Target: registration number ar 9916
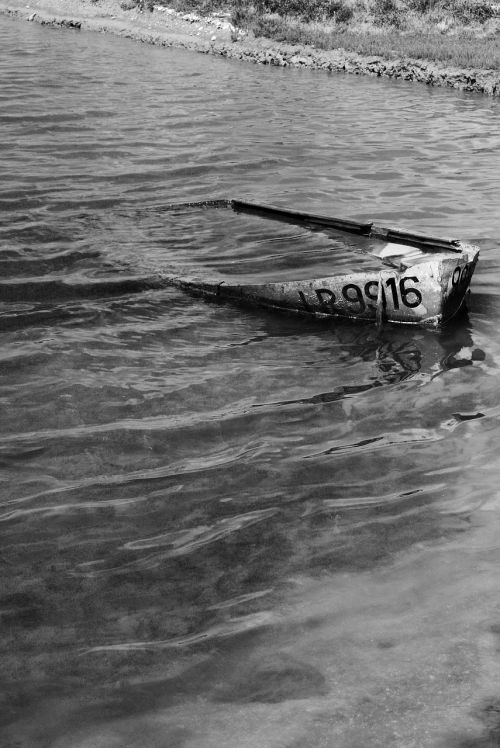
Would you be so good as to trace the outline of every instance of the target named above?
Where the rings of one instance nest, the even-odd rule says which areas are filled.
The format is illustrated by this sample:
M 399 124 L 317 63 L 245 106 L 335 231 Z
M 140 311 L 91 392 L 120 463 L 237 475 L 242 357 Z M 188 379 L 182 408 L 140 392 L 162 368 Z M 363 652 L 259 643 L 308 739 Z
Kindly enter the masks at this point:
M 363 284 L 348 283 L 343 286 L 338 297 L 331 289 L 323 288 L 315 288 L 315 293 L 321 306 L 326 310 L 336 304 L 348 304 L 353 306 L 353 310 L 360 314 L 367 308 L 376 309 L 379 298 L 379 280 L 370 280 Z M 383 309 L 389 304 L 396 310 L 402 307 L 417 308 L 422 302 L 422 294 L 418 288 L 419 280 L 418 276 L 407 276 L 397 279 L 394 275 L 382 280 L 381 297 Z M 305 308 L 309 310 L 309 304 L 301 290 L 299 294 Z

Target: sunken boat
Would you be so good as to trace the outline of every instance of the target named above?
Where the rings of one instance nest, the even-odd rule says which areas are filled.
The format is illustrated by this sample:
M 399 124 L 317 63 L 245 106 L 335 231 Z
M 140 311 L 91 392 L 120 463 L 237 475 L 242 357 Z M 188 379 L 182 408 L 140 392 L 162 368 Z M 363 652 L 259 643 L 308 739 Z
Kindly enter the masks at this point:
M 239 200 L 230 200 L 223 203 L 237 213 L 253 214 L 261 218 L 295 224 L 312 231 L 323 231 L 358 237 L 364 254 L 370 253 L 373 263 L 348 273 L 340 272 L 321 277 L 286 280 L 272 279 L 268 282 L 249 283 L 217 278 L 176 277 L 170 280 L 173 284 L 187 292 L 213 300 L 321 318 L 340 318 L 379 323 L 391 323 L 437 327 L 452 319 L 464 305 L 479 254 L 479 248 L 454 238 L 440 238 L 397 227 L 384 227 L 372 221 L 364 222 L 309 213 Z

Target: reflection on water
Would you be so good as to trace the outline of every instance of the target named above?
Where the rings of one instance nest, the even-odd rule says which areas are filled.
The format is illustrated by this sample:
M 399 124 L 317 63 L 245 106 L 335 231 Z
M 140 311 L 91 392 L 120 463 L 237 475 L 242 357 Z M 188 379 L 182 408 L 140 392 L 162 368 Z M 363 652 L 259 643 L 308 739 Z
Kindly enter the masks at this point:
M 498 552 L 500 506 L 497 487 L 499 316 L 496 238 L 499 234 L 498 101 L 394 83 L 299 71 L 248 67 L 182 52 L 138 46 L 128 41 L 45 29 L 0 18 L 1 68 L 0 307 L 1 638 L 0 745 L 19 748 L 268 746 L 272 748 L 474 746 L 496 745 L 500 694 Z M 403 225 L 476 242 L 482 248 L 468 311 L 441 331 L 306 320 L 193 299 L 161 281 L 168 273 L 197 272 L 249 277 L 313 277 L 352 263 L 352 248 L 362 263 L 370 246 L 347 247 L 336 236 L 195 207 L 172 210 L 172 203 L 238 196 L 323 213 Z

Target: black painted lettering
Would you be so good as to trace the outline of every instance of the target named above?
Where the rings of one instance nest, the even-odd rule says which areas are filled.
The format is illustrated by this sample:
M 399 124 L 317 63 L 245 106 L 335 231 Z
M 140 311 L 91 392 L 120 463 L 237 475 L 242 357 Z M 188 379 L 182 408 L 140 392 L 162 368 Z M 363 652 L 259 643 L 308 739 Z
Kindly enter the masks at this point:
M 364 287 L 364 293 L 367 298 L 373 301 L 377 302 L 378 298 L 378 281 L 371 280 L 366 283 Z
M 306 311 L 310 312 L 312 311 L 310 306 L 306 299 L 305 294 L 301 291 L 299 291 L 299 296 L 302 302 L 303 306 Z
M 342 290 L 342 294 L 345 300 L 352 304 L 355 304 L 359 306 L 359 312 L 363 311 L 365 308 L 365 303 L 361 289 L 357 285 L 353 284 L 346 284 Z
M 465 283 L 468 279 L 469 281 L 470 268 L 469 264 L 465 264 L 461 272 L 460 283 Z
M 401 298 L 404 305 L 410 308 L 416 308 L 422 303 L 422 294 L 416 287 L 407 287 L 407 282 L 419 283 L 419 280 L 416 276 L 411 277 L 403 277 L 400 281 L 400 288 Z
M 316 289 L 315 292 L 321 305 L 324 307 L 330 306 L 333 307 L 335 300 L 335 294 L 329 289 Z M 327 296 L 326 301 L 324 296 Z

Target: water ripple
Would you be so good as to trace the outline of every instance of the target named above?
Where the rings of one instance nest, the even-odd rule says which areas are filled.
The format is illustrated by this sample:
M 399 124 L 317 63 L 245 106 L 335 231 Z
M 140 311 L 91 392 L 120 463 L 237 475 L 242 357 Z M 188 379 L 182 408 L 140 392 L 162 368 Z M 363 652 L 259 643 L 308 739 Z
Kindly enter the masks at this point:
M 203 724 L 218 678 L 245 666 L 254 646 L 265 659 L 292 647 L 302 659 L 319 658 L 342 694 L 348 724 L 384 694 L 379 714 L 401 714 L 401 699 L 422 708 L 421 684 L 442 668 L 435 687 L 455 701 L 466 692 L 463 631 L 471 632 L 470 653 L 486 641 L 484 627 L 497 603 L 497 563 L 487 567 L 489 552 L 496 554 L 499 332 L 500 106 L 497 101 L 393 81 L 239 64 L 211 56 L 134 44 L 132 40 L 46 29 L 0 17 L 0 171 L 0 501 L 1 563 L 5 565 L 0 608 L 9 612 L 4 634 L 7 719 L 17 720 L 10 743 L 66 744 L 93 719 L 77 712 L 99 683 L 97 743 L 112 733 L 102 693 L 116 693 L 118 680 L 147 680 L 174 669 L 175 710 L 183 700 L 192 723 Z M 370 241 L 234 213 L 226 201 L 232 197 L 474 240 L 482 249 L 466 313 L 441 331 L 306 320 L 195 299 L 164 283 L 171 275 L 226 276 L 236 281 L 323 277 L 372 263 Z M 270 742 L 304 743 L 303 701 L 293 701 L 301 729 L 284 737 L 277 721 Z M 433 653 L 431 667 L 408 672 L 411 647 Z M 410 617 L 419 630 L 391 648 L 378 646 L 390 630 L 407 632 Z M 207 659 L 205 675 L 190 670 L 197 645 Z M 317 584 L 323 585 L 316 617 L 308 606 Z M 72 715 L 44 727 L 47 714 L 61 714 L 69 703 Z M 291 631 L 288 611 L 292 595 L 300 624 Z M 324 738 L 321 719 L 310 723 L 312 741 Z M 280 676 L 290 683 L 299 671 L 283 664 Z M 414 729 L 420 736 L 429 728 L 426 711 Z M 147 698 L 148 721 L 160 703 Z M 242 742 L 221 733 L 214 744 Z M 81 658 L 82 650 L 104 656 Z
M 97 559 L 80 565 L 79 573 L 92 576 L 113 574 L 128 571 L 151 569 L 156 567 L 164 561 L 195 553 L 204 547 L 227 537 L 240 530 L 261 522 L 276 514 L 279 510 L 275 506 L 263 510 L 259 510 L 221 519 L 210 526 L 202 526 L 187 528 L 177 531 L 168 532 L 154 537 L 138 539 L 128 542 L 122 546 L 123 551 L 139 551 L 166 547 L 165 550 L 152 554 L 142 555 L 130 561 L 126 561 L 115 566 L 110 564 L 109 559 Z
M 282 618 L 270 610 L 233 618 L 228 621 L 211 627 L 205 630 L 192 635 L 160 641 L 139 641 L 97 646 L 87 650 L 86 654 L 105 652 L 128 652 L 136 650 L 153 650 L 173 648 L 181 648 L 212 641 L 212 640 L 223 639 L 258 630 L 268 626 L 280 623 Z

